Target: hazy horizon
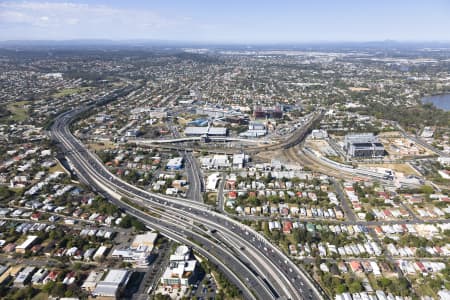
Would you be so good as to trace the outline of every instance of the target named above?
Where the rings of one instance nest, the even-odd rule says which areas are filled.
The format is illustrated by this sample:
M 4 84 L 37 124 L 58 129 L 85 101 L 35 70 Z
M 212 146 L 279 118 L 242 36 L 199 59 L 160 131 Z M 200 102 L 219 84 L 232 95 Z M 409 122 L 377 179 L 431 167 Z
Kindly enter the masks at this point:
M 369 2 L 352 0 L 342 1 L 278 1 L 239 1 L 233 0 L 224 2 L 206 1 L 137 1 L 100 0 L 84 1 L 69 0 L 65 1 L 6 1 L 0 2 L 0 41 L 29 41 L 108 40 L 115 41 L 148 40 L 200 43 L 223 43 L 246 44 L 363 42 L 394 40 L 404 42 L 450 42 L 450 3 L 444 0 L 418 1 L 390 1 L 384 0 Z

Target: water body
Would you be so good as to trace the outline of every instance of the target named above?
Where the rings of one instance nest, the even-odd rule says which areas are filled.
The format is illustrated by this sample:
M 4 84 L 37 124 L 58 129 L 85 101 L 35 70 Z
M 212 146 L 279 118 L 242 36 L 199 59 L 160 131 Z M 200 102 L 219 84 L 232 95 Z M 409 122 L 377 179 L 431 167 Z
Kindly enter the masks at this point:
M 438 108 L 439 108 L 446 111 L 450 111 L 450 94 L 441 94 L 443 95 L 438 95 L 423 97 L 422 100 L 423 103 L 431 103 Z

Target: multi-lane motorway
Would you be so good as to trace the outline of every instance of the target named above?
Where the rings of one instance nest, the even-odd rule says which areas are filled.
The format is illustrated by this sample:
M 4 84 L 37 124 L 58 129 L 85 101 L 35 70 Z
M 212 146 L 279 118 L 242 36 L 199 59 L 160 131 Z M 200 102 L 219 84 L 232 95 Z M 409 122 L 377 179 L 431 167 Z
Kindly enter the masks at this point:
M 185 161 L 185 165 L 188 172 L 189 183 L 188 198 L 194 200 L 199 201 L 203 201 L 202 193 L 204 186 L 200 169 L 198 166 L 196 161 L 192 155 L 192 153 L 186 152 L 184 156 Z
M 270 243 L 261 235 L 252 229 L 226 216 L 214 211 L 208 206 L 195 201 L 185 200 L 150 193 L 135 187 L 127 183 L 110 173 L 94 154 L 90 153 L 82 143 L 71 134 L 68 126 L 75 116 L 90 108 L 86 107 L 81 109 L 76 109 L 60 115 L 55 121 L 51 130 L 53 138 L 58 141 L 67 158 L 76 173 L 82 180 L 103 193 L 116 204 L 130 214 L 138 218 L 154 229 L 175 240 L 192 246 L 201 254 L 216 264 L 229 279 L 239 287 L 246 299 L 274 299 L 278 298 L 293 299 L 322 299 L 327 297 L 307 274 L 297 266 L 279 249 Z

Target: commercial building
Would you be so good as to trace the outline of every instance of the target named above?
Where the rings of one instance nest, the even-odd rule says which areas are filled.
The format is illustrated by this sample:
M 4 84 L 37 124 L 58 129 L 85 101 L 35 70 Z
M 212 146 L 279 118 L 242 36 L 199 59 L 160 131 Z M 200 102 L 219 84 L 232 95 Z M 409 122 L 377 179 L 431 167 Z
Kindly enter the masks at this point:
M 159 235 L 155 232 L 147 232 L 147 233 L 136 235 L 136 236 L 131 245 L 131 248 L 137 248 L 145 246 L 150 248 L 153 249 L 154 244 L 158 236 Z
M 215 191 L 217 186 L 218 181 L 220 178 L 220 173 L 213 173 L 208 176 L 206 184 L 206 190 L 213 191 Z
M 347 152 L 347 156 L 358 158 L 377 158 L 385 156 L 385 150 L 383 145 L 379 141 L 377 137 L 372 133 L 363 133 L 361 134 L 349 134 L 345 136 L 344 144 L 344 148 Z
M 184 245 L 178 247 L 173 255 L 171 255 L 169 265 L 163 274 L 161 278 L 161 282 L 164 287 L 177 288 L 181 288 L 186 287 L 194 282 L 196 278 L 197 272 L 197 262 L 195 259 L 191 259 L 191 249 Z
M 177 157 L 170 159 L 167 164 L 166 167 L 168 170 L 180 170 L 182 168 L 183 164 L 184 161 L 182 157 Z
M 116 249 L 112 251 L 111 257 L 115 258 L 119 258 L 123 260 L 124 262 L 128 262 L 134 264 L 135 266 L 142 267 L 148 266 L 150 262 L 149 259 L 150 255 L 150 251 L 145 247 L 138 249 L 123 248 L 125 249 Z
M 223 155 L 215 154 L 217 155 L 202 157 L 200 158 L 201 166 L 202 168 L 209 169 L 221 169 L 228 168 L 232 165 L 231 164 L 227 155 Z
M 174 253 L 170 257 L 170 261 L 186 261 L 190 259 L 190 255 L 191 253 L 190 248 L 185 245 L 181 245 L 177 247 Z
M 126 286 L 131 274 L 128 270 L 118 269 L 111 269 L 103 280 L 99 282 L 96 287 L 92 293 L 95 296 L 100 297 L 104 299 L 120 299 L 120 295 L 124 288 Z
M 240 154 L 234 154 L 232 158 L 232 168 L 238 169 L 242 169 L 248 161 L 249 160 L 249 156 L 243 153 L 238 153 Z
M 276 118 L 278 119 L 283 117 L 283 108 L 281 105 L 277 105 L 273 107 L 263 107 L 258 105 L 254 107 L 253 114 L 254 118 Z
M 111 256 L 115 258 L 119 258 L 126 262 L 130 262 L 137 266 L 142 267 L 147 266 L 150 262 L 151 255 L 153 248 L 155 242 L 157 237 L 157 233 L 152 232 L 148 232 L 148 233 L 137 235 L 130 247 L 122 248 L 113 250 Z
M 311 138 L 314 139 L 326 139 L 328 136 L 328 134 L 326 130 L 318 129 L 313 129 L 311 133 Z
M 86 279 L 83 283 L 81 287 L 81 289 L 90 293 L 95 290 L 96 287 L 99 281 L 100 281 L 104 274 L 104 272 L 91 271 Z

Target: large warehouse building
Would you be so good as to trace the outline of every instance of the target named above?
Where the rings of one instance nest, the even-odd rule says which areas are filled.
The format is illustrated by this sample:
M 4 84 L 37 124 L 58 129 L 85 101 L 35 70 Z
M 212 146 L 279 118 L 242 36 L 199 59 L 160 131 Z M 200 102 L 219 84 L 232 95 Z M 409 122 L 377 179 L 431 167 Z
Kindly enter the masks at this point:
M 123 269 L 111 269 L 107 275 L 103 280 L 98 283 L 95 289 L 92 294 L 97 297 L 104 299 L 120 299 L 121 293 L 127 284 L 129 279 L 131 275 L 130 271 Z
M 226 127 L 215 127 L 209 126 L 207 127 L 186 127 L 186 128 L 184 132 L 186 136 L 226 136 L 228 132 Z
M 345 136 L 344 144 L 344 148 L 347 152 L 348 156 L 356 158 L 379 158 L 385 156 L 385 151 L 384 146 L 380 143 L 378 138 L 372 133 L 362 133 L 360 134 L 349 134 Z

